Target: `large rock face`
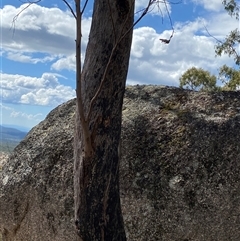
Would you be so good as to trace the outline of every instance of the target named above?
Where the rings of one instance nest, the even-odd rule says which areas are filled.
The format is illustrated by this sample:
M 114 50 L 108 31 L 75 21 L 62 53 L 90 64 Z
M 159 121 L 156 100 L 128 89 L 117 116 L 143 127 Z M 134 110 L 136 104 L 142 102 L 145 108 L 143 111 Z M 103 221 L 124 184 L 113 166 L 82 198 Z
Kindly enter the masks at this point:
M 129 241 L 185 241 L 240 240 L 240 102 L 239 92 L 199 93 L 176 88 L 149 86 L 135 86 L 127 88 L 124 102 L 123 115 L 121 165 L 121 199 L 126 229 Z M 77 240 L 74 229 L 73 206 L 73 153 L 72 149 L 75 103 L 74 99 L 53 110 L 46 119 L 33 129 L 15 150 L 0 171 L 0 228 L 2 235 L 2 240 L 31 241 L 68 241 Z

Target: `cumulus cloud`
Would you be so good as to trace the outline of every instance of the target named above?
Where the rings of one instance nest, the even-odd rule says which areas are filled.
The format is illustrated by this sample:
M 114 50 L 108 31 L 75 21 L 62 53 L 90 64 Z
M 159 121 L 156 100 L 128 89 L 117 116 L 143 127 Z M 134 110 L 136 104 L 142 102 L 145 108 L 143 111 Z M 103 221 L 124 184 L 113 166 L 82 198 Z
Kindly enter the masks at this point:
M 58 57 L 60 58 L 68 56 L 74 53 L 75 49 L 75 20 L 69 11 L 63 11 L 58 8 L 49 8 L 34 4 L 22 11 L 28 4 L 24 4 L 17 8 L 10 5 L 6 5 L 0 10 L 0 14 L 2 17 L 1 25 L 2 43 L 2 48 L 6 57 L 12 60 L 23 62 L 34 63 L 51 61 Z M 83 48 L 84 50 L 87 44 L 89 31 L 91 22 L 91 18 L 83 18 L 82 23 L 82 33 L 83 37 L 82 42 Z M 46 55 L 41 60 L 32 57 L 31 53 L 42 53 Z M 18 17 L 16 19 L 17 13 L 20 13 Z
M 32 55 L 28 53 L 26 54 L 23 52 L 13 52 L 9 51 L 6 55 L 7 59 L 12 60 L 17 62 L 26 63 L 30 63 L 35 64 L 40 63 L 44 63 L 53 61 L 56 58 L 53 55 L 51 56 L 48 55 L 44 57 L 40 58 L 36 58 L 31 56 Z
M 231 65 L 233 62 L 227 55 L 220 58 L 215 58 L 215 47 L 216 41 L 210 36 L 206 35 L 205 27 L 206 20 L 199 18 L 192 22 L 179 23 L 175 24 L 175 33 L 169 45 L 163 43 L 158 39 L 163 38 L 168 39 L 172 33 L 170 29 L 158 34 L 154 28 L 148 27 L 141 27 L 134 30 L 132 47 L 129 74 L 128 73 L 129 83 L 137 83 L 141 84 L 146 83 L 170 85 L 179 85 L 179 77 L 189 68 L 193 66 L 197 67 L 201 67 L 215 74 L 220 66 L 226 63 Z M 225 29 L 225 34 L 227 33 L 227 29 Z
M 68 56 L 67 56 L 57 60 L 56 62 L 51 65 L 51 69 L 59 71 L 65 69 L 73 71 L 75 71 L 76 67 L 76 59 L 75 54 L 73 54 Z
M 29 104 L 34 105 L 38 105 L 55 106 L 64 102 L 74 97 L 75 97 L 75 91 L 71 87 L 60 84 L 58 80 L 57 75 L 50 73 L 44 73 L 40 78 L 21 75 L 2 74 L 2 79 L 1 83 L 2 91 L 2 99 L 4 102 L 15 103 Z
M 59 48 L 61 48 L 64 53 L 63 43 L 71 46 L 72 41 L 72 48 L 74 45 L 74 40 L 69 36 L 74 36 L 74 20 L 67 14 L 56 8 L 47 8 L 39 6 L 34 4 L 29 7 L 22 12 L 14 22 L 13 18 L 27 5 L 24 4 L 18 8 L 9 5 L 5 5 L 1 11 L 2 19 L 2 34 L 3 49 L 7 50 L 16 51 L 34 52 L 35 51 L 51 53 L 59 53 Z M 64 27 L 64 23 L 70 25 L 66 28 L 61 30 L 61 26 Z M 57 18 L 61 24 L 54 22 Z

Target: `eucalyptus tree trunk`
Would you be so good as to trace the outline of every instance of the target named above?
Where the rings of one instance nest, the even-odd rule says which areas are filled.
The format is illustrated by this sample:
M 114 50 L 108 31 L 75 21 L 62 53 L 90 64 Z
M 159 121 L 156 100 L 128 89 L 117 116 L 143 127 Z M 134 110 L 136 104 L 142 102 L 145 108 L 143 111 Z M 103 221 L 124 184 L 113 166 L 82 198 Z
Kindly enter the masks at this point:
M 78 234 L 83 241 L 95 241 L 99 240 L 110 241 L 119 241 L 126 240 L 120 202 L 119 185 L 119 161 L 118 148 L 120 139 L 121 125 L 122 107 L 129 61 L 132 38 L 132 32 L 134 12 L 134 0 L 95 0 L 94 3 L 92 22 L 86 54 L 80 81 L 77 86 L 77 101 L 76 124 L 74 150 L 75 154 L 74 173 L 75 209 L 76 226 Z M 84 116 L 79 112 L 83 112 Z

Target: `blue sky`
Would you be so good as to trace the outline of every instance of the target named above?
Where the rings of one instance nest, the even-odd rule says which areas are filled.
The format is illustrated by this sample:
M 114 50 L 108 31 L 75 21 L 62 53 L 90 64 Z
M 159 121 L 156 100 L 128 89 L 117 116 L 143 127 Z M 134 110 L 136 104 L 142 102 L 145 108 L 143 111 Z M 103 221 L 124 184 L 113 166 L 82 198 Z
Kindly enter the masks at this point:
M 23 3 L 17 0 L 2 0 L 0 8 L 1 28 L 1 62 L 0 91 L 1 95 L 0 106 L 0 124 L 21 126 L 28 130 L 43 120 L 52 109 L 75 96 L 75 55 L 74 51 L 75 29 L 75 21 L 64 3 L 60 0 L 43 0 L 37 5 L 32 5 L 21 13 L 13 26 L 13 19 L 24 7 Z M 170 22 L 164 4 L 160 4 L 161 12 L 155 8 L 134 29 L 133 39 L 127 84 L 153 84 L 175 86 L 179 86 L 179 77 L 189 68 L 194 66 L 209 70 L 212 74 L 216 74 L 219 67 L 225 64 L 233 67 L 233 61 L 227 56 L 215 58 L 214 46 L 216 41 L 206 33 L 205 26 L 212 35 L 222 40 L 229 31 L 239 27 L 239 23 L 225 12 L 220 0 L 184 0 L 180 3 L 170 5 L 169 9 L 175 32 L 170 44 L 166 45 L 160 42 L 158 38 L 169 38 L 172 32 Z M 84 51 L 86 47 L 91 20 L 92 6 L 91 0 L 82 21 L 83 37 L 82 46 L 84 59 Z M 136 12 L 146 6 L 147 0 L 136 0 Z M 73 5 L 74 1 L 68 1 Z

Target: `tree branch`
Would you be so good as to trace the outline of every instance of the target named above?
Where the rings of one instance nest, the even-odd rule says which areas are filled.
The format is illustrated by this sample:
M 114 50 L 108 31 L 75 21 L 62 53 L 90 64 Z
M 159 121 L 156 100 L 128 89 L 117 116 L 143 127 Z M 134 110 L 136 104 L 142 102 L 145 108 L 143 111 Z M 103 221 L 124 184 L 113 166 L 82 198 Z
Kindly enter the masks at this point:
M 237 51 L 233 46 L 229 44 L 230 45 L 225 46 L 226 49 L 226 47 L 230 49 L 230 51 L 228 51 L 225 49 L 224 48 L 218 53 L 217 50 L 215 50 L 216 54 L 216 56 L 219 55 L 221 56 L 222 51 L 230 55 L 232 55 L 232 53 L 235 57 L 235 61 L 238 66 L 240 63 L 240 57 Z M 204 27 L 208 35 L 217 41 L 220 44 L 215 48 L 220 49 L 221 49 L 220 45 L 221 46 L 223 47 L 224 43 L 224 42 L 218 39 L 209 33 L 209 32 L 206 26 L 204 24 Z M 226 40 L 225 44 L 227 42 Z
M 22 12 L 27 9 L 27 8 L 33 4 L 35 4 L 41 1 L 42 0 L 38 0 L 31 2 L 32 1 L 28 1 L 28 2 L 28 5 L 21 10 L 21 11 L 16 14 L 18 15 L 15 15 L 12 21 L 12 25 L 11 29 L 13 26 L 13 36 L 15 32 L 15 23 Z M 26 2 L 19 0 L 19 1 L 23 3 L 27 3 L 27 2 Z
M 27 9 L 27 8 L 33 4 L 35 4 L 41 1 L 42 0 L 37 0 L 33 2 L 28 2 L 28 5 L 21 10 L 21 11 L 16 14 L 18 15 L 15 15 L 12 22 L 12 26 L 14 26 L 14 31 L 15 29 L 15 23 L 17 19 L 23 11 Z M 20 2 L 25 3 L 27 2 L 20 1 Z
M 91 156 L 93 152 L 90 133 L 88 123 L 89 125 L 89 121 L 85 119 L 83 103 L 82 96 L 82 92 L 81 83 L 82 79 L 81 66 L 81 39 L 82 35 L 81 30 L 81 26 L 82 14 L 80 6 L 80 0 L 75 0 L 76 6 L 76 17 L 77 15 L 76 22 L 76 86 L 77 106 L 83 133 L 84 149 L 84 153 L 82 154 L 86 157 L 90 157 Z
M 77 19 L 77 17 L 69 3 L 65 0 L 62 0 L 67 6 L 70 10 L 75 19 Z
M 172 20 L 168 9 L 166 1 L 164 0 L 165 7 L 169 18 L 172 29 L 172 33 L 169 39 L 160 39 L 161 41 L 167 44 L 169 44 L 171 40 L 171 38 L 172 38 L 174 34 L 174 30 Z
M 84 4 L 83 8 L 81 12 L 81 14 L 83 14 L 88 3 L 88 0 L 86 0 Z
M 204 27 L 208 35 L 214 39 L 218 42 L 222 44 L 223 42 L 218 39 L 209 33 L 208 29 L 207 28 L 205 24 Z

